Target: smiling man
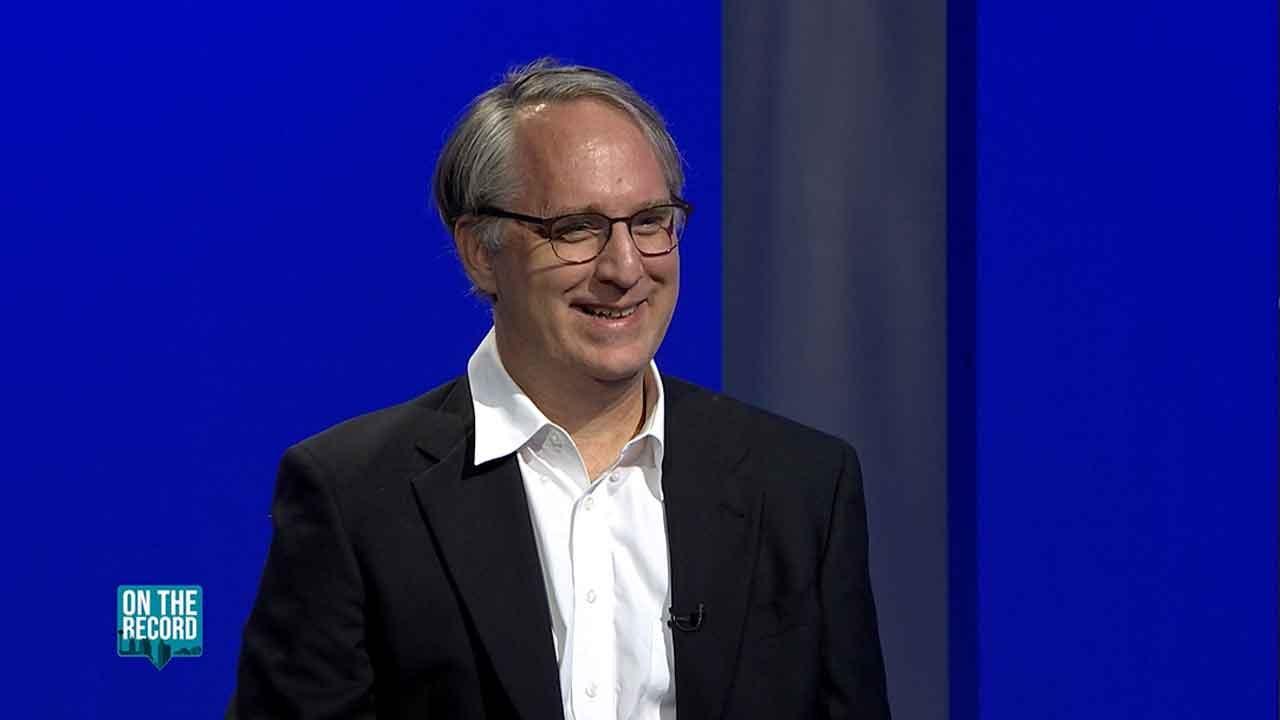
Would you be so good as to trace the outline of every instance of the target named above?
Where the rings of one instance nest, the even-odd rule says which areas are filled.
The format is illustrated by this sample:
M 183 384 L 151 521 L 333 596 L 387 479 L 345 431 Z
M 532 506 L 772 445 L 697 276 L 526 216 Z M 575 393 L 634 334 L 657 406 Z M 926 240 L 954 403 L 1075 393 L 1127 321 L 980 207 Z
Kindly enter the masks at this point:
M 865 512 L 857 457 L 846 443 L 659 373 L 653 359 L 672 317 L 679 290 L 679 246 L 692 208 L 679 196 L 684 180 L 678 152 L 659 114 L 620 79 L 598 70 L 543 61 L 515 71 L 472 103 L 446 143 L 436 168 L 434 198 L 473 287 L 492 303 L 494 327 L 472 355 L 465 375 L 415 400 L 344 423 L 289 449 L 282 463 L 273 508 L 274 535 L 257 602 L 245 630 L 236 694 L 229 714 L 241 717 L 540 718 L 886 718 L 885 681 L 867 568 Z

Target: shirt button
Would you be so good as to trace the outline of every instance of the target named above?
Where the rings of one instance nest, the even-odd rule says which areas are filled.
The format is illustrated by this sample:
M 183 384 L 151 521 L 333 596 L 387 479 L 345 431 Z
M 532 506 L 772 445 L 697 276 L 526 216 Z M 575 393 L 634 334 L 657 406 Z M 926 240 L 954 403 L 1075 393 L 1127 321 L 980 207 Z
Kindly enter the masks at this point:
M 597 686 L 594 682 L 585 688 L 585 693 L 588 698 L 595 698 L 597 694 Z
M 585 596 L 586 600 L 589 604 L 595 602 L 597 598 L 597 593 L 593 590 L 588 590 Z
M 549 436 L 549 444 L 554 448 L 558 449 L 562 447 L 562 440 L 559 433 L 553 432 Z
M 594 497 L 588 496 L 583 502 L 583 506 L 585 510 L 591 510 L 594 505 Z

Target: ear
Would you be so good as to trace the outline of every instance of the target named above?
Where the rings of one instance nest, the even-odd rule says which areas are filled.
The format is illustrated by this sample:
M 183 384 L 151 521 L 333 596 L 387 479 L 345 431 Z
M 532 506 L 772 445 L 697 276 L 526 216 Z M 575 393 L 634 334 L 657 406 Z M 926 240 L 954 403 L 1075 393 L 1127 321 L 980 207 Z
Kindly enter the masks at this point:
M 455 222 L 453 235 L 457 253 L 462 263 L 464 270 L 476 289 L 491 297 L 497 296 L 497 286 L 494 267 L 494 252 L 481 241 L 476 218 L 464 217 Z

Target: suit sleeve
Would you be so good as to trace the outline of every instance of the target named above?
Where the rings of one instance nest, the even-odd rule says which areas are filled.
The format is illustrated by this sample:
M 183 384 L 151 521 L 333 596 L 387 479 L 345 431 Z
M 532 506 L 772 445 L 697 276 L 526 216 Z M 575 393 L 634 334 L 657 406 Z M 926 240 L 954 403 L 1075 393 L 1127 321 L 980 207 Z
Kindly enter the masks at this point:
M 866 514 L 860 467 L 854 450 L 845 444 L 842 468 L 836 483 L 825 549 L 820 570 L 819 587 L 822 618 L 822 674 L 820 702 L 823 717 L 832 719 L 880 720 L 889 718 L 884 667 L 869 573 Z
M 272 508 L 273 536 L 258 595 L 244 632 L 235 693 L 227 716 L 238 718 L 350 718 L 373 717 L 373 672 L 365 644 L 364 599 L 359 568 L 332 490 L 315 458 L 304 448 L 296 445 L 286 453 L 281 463 Z

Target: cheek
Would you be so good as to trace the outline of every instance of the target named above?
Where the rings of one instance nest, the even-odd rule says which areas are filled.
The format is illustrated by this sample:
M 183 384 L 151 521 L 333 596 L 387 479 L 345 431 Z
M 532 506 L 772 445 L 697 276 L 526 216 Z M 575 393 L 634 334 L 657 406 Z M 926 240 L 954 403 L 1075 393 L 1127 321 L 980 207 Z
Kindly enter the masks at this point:
M 549 267 L 540 257 L 536 249 L 526 248 L 513 243 L 498 253 L 493 266 L 495 281 L 500 298 L 510 306 L 506 310 L 513 315 L 527 313 L 532 307 L 545 304 L 544 296 L 549 292 L 547 286 L 550 275 L 554 274 L 555 267 Z
M 656 282 L 664 286 L 669 293 L 673 294 L 679 289 L 680 270 L 679 257 L 675 251 L 669 255 L 657 259 L 649 268 L 649 274 Z
M 528 316 L 527 321 L 530 325 L 542 326 L 545 332 L 556 334 L 564 332 L 568 323 L 572 322 L 577 312 L 570 307 L 568 298 L 590 283 L 590 276 L 577 268 L 559 266 L 536 271 L 523 279 L 521 299 L 521 307 L 514 309 L 518 313 Z

